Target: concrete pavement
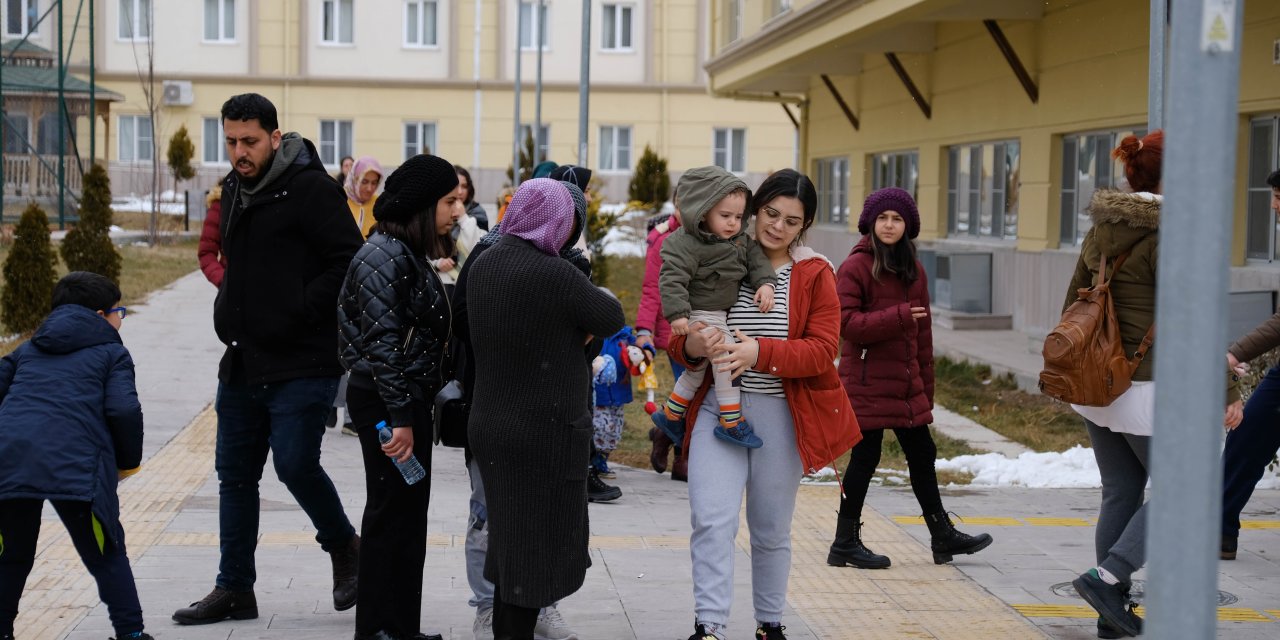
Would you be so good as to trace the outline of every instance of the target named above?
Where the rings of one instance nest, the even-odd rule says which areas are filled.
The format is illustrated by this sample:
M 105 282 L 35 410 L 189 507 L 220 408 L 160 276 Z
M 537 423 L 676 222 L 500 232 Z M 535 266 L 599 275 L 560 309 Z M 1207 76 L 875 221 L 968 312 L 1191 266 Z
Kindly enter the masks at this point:
M 794 559 L 785 621 L 789 638 L 1091 638 L 1093 621 L 1079 599 L 1057 587 L 1092 563 L 1091 518 L 1096 515 L 1097 491 L 962 488 L 946 492 L 946 507 L 966 517 L 963 530 L 990 530 L 997 542 L 981 555 L 958 558 L 953 565 L 932 565 L 926 529 L 909 518 L 918 513 L 908 489 L 873 487 L 864 516 L 867 545 L 894 558 L 894 568 L 880 572 L 830 568 L 824 564 L 839 498 L 836 487 L 803 486 L 793 524 Z M 210 409 L 220 348 L 209 321 L 214 290 L 195 272 L 150 299 L 125 321 L 124 340 L 134 353 L 147 422 L 147 461 L 141 473 L 121 485 L 124 520 L 149 632 L 162 640 L 348 638 L 352 634 L 354 613 L 331 611 L 329 560 L 314 541 L 314 528 L 268 467 L 262 483 L 262 517 L 258 555 L 259 620 L 180 627 L 168 620 L 173 610 L 203 596 L 211 588 L 217 565 L 217 482 L 212 468 L 215 421 Z M 689 516 L 685 485 L 646 470 L 618 469 L 623 499 L 591 507 L 593 565 L 583 589 L 560 604 L 565 617 L 584 639 L 680 639 L 690 635 L 693 619 L 688 548 Z M 427 565 L 424 580 L 423 630 L 468 639 L 473 618 L 462 558 L 469 485 L 459 450 L 439 448 L 434 451 Z M 18 622 L 18 638 L 101 639 L 111 634 L 106 612 L 51 510 L 47 510 L 41 542 Z M 1280 492 L 1260 492 L 1245 515 L 1253 527 L 1241 535 L 1241 560 L 1223 564 L 1222 589 L 1237 599 L 1222 610 L 1237 620 L 1219 623 L 1221 638 L 1280 638 Z M 363 507 L 362 469 L 356 440 L 333 430 L 324 438 L 323 459 L 354 522 Z M 735 591 L 729 638 L 751 638 L 750 547 L 743 526 L 735 556 Z

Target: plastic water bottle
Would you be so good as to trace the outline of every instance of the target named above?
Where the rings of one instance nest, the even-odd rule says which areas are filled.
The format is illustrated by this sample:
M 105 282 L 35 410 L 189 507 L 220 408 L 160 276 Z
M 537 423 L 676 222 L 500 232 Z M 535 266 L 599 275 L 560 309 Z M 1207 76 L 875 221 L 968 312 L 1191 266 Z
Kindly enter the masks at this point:
M 396 458 L 391 458 L 393 462 L 404 478 L 407 484 L 412 485 L 420 481 L 425 478 L 426 472 L 415 456 L 411 455 L 407 461 L 401 462 Z M 385 444 L 389 443 L 392 439 L 392 429 L 388 427 L 385 421 L 380 421 L 376 426 L 380 443 Z

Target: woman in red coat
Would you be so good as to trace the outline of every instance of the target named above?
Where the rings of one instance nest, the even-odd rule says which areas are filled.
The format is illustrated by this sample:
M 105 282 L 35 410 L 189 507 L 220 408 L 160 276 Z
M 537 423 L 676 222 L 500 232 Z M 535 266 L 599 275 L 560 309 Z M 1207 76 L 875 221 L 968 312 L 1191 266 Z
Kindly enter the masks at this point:
M 895 188 L 877 190 L 866 199 L 858 227 L 863 236 L 837 272 L 837 286 L 840 302 L 842 343 L 839 374 L 863 430 L 863 440 L 853 448 L 845 477 L 835 539 L 828 557 L 829 565 L 871 569 L 888 568 L 891 560 L 866 548 L 860 540 L 860 515 L 870 481 L 879 462 L 884 429 L 892 428 L 907 458 L 912 487 L 931 533 L 934 561 L 938 564 L 950 561 L 955 554 L 972 554 L 992 544 L 990 535 L 970 536 L 955 530 L 942 505 L 935 471 L 936 449 L 928 426 L 933 420 L 934 371 L 927 277 L 917 257 L 914 239 L 919 233 L 920 219 L 916 203 L 907 191 Z
M 781 623 L 791 562 L 791 522 L 802 474 L 826 465 L 859 441 L 858 423 L 840 385 L 834 363 L 838 345 L 839 309 L 832 263 L 803 244 L 803 235 L 815 219 L 817 204 L 813 182 L 795 170 L 785 169 L 770 175 L 757 191 L 749 207 L 756 238 L 779 277 L 771 312 L 760 313 L 753 300 L 755 289 L 744 285 L 727 316 L 738 342 L 725 345 L 719 332 L 671 336 L 669 354 L 687 366 L 718 366 L 737 377 L 742 387 L 742 412 L 766 442 L 760 449 L 747 449 L 712 437 L 719 418 L 717 402 L 703 403 L 713 379 L 708 375 L 690 403 L 687 415 L 695 416 L 683 442 L 689 455 L 689 493 L 693 531 L 690 538 L 696 630 L 689 640 L 721 640 L 732 603 L 735 542 L 744 494 L 751 549 L 751 581 L 757 640 L 786 640 Z
M 216 287 L 220 288 L 226 265 L 226 258 L 221 249 L 220 211 L 221 207 L 221 186 L 215 186 L 209 193 L 206 199 L 207 208 L 205 220 L 198 246 L 198 257 L 201 270 L 209 281 Z

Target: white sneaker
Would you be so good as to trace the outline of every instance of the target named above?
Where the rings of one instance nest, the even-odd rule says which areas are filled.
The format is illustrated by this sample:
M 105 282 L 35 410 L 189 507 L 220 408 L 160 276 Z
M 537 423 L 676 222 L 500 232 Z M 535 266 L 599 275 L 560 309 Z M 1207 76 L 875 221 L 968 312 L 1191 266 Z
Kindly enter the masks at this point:
M 579 640 L 578 636 L 568 625 L 555 606 L 548 606 L 539 614 L 534 630 L 534 636 L 536 640 Z
M 475 640 L 494 640 L 494 635 L 492 627 L 493 619 L 493 609 L 489 608 L 482 610 L 477 610 L 476 618 L 473 623 L 473 635 Z

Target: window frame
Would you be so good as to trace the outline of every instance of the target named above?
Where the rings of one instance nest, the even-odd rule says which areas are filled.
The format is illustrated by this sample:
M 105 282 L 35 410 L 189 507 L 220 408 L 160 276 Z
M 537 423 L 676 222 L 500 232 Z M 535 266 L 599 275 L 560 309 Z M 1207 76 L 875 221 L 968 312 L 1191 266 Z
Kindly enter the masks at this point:
M 354 24 L 355 20 L 355 13 L 354 0 L 322 0 L 320 6 L 319 33 L 319 45 L 327 47 L 353 47 L 355 38 Z M 344 4 L 351 6 L 349 32 L 350 40 L 346 41 L 341 40 L 343 29 L 342 8 Z M 325 17 L 326 7 L 333 7 L 333 39 L 327 39 Z
M 6 13 L 4 31 L 5 36 L 22 38 L 21 37 L 40 36 L 38 29 L 40 17 L 39 4 L 40 0 L 6 0 Z M 21 5 L 21 17 L 19 22 L 20 28 L 18 32 L 9 31 L 9 21 L 14 13 L 8 10 L 8 3 L 16 1 Z M 31 6 L 35 6 L 35 14 L 32 15 Z
M 126 42 L 147 42 L 153 37 L 154 19 L 154 0 L 118 0 L 117 5 L 117 41 Z M 123 20 L 126 12 L 122 10 L 125 4 L 131 5 L 132 19 L 127 23 Z M 145 3 L 148 16 L 145 20 L 139 15 L 138 6 Z M 125 24 L 129 24 L 130 31 L 128 36 L 121 33 Z M 147 31 L 146 35 L 140 36 L 136 35 L 141 27 L 145 27 Z M 140 18 L 144 21 L 139 22 Z
M 11 111 L 6 114 L 8 121 L 3 123 L 3 138 L 0 138 L 0 149 L 6 154 L 29 155 L 36 146 L 31 139 L 32 126 L 30 114 L 26 112 Z M 25 143 L 21 147 L 10 150 L 6 147 L 11 134 L 16 142 L 20 140 Z M 9 123 L 18 121 L 20 118 L 24 126 L 20 136 Z
M 598 170 L 602 173 L 628 173 L 632 171 L 633 129 L 632 125 L 600 125 L 597 165 Z M 609 148 L 611 152 L 608 158 L 610 162 L 607 168 L 605 164 L 606 154 L 606 130 L 608 130 Z M 624 130 L 626 134 L 626 145 L 619 145 L 619 136 Z M 623 150 L 625 150 L 626 162 L 619 162 Z
M 208 16 L 206 7 L 204 17 L 205 23 L 202 32 L 202 42 L 209 44 L 233 44 L 237 42 L 236 35 L 236 0 L 205 0 L 206 5 L 210 2 L 216 2 L 218 16 L 216 29 L 218 36 L 212 39 L 207 36 L 209 32 L 207 20 Z M 228 25 L 228 16 L 230 20 L 231 35 L 227 36 L 226 32 Z M 230 7 L 230 16 L 227 15 L 227 7 Z
M 202 133 L 203 139 L 200 160 L 201 166 L 230 166 L 230 160 L 227 154 L 227 147 L 225 139 L 225 131 L 222 116 L 202 116 Z M 208 128 L 211 121 L 216 127 L 215 135 L 211 137 Z M 214 150 L 214 154 L 218 159 L 209 161 L 208 157 L 210 149 Z
M 1248 163 L 1246 167 L 1245 207 L 1246 211 L 1245 230 L 1245 256 L 1247 261 L 1262 264 L 1280 262 L 1280 217 L 1270 206 L 1272 187 L 1266 183 L 1266 177 L 1273 171 L 1280 170 L 1280 115 L 1275 113 L 1251 117 L 1249 121 L 1248 148 Z M 1255 145 L 1258 141 L 1255 137 L 1255 129 L 1265 126 L 1270 129 L 1266 141 L 1267 166 L 1255 172 Z M 1266 247 L 1264 252 L 1255 251 L 1254 244 L 1256 230 L 1252 227 L 1259 224 L 1269 230 L 1266 239 Z M 1263 203 L 1254 211 L 1255 198 Z
M 736 42 L 744 36 L 743 32 L 745 27 L 744 20 L 745 9 L 743 0 L 726 0 L 726 9 L 725 14 L 726 18 L 726 43 L 728 44 Z
M 868 169 L 871 175 L 869 182 L 873 191 L 888 187 L 899 187 L 911 193 L 912 197 L 918 201 L 919 175 L 919 154 L 918 149 L 901 149 L 874 153 L 869 155 Z M 896 179 L 899 172 L 899 162 L 903 163 L 906 169 L 912 169 L 910 179 L 905 185 L 901 180 Z M 891 167 L 887 176 L 882 174 L 882 167 Z M 888 161 L 882 165 L 881 159 Z
M 1020 182 L 1010 185 L 1011 172 L 1016 172 L 1020 177 L 1021 147 L 1018 137 L 952 145 L 947 148 L 947 236 L 953 238 L 979 238 L 996 241 L 1017 241 L 1019 200 Z M 992 172 L 989 185 L 985 177 L 985 162 L 988 149 L 992 156 Z M 988 233 L 983 233 L 983 214 L 990 214 Z M 1017 161 L 1017 165 L 1009 165 L 1011 148 Z M 968 179 L 963 185 L 960 179 L 962 175 Z M 967 207 L 961 216 L 962 203 Z M 962 171 L 967 160 L 967 171 Z M 1010 199 L 1012 186 L 1014 197 Z
M 541 125 L 543 132 L 542 144 L 537 156 L 544 162 L 550 155 L 550 124 L 545 122 Z M 527 135 L 532 134 L 532 123 L 521 123 L 521 150 L 524 151 L 523 142 Z M 535 136 L 534 141 L 537 146 L 537 139 Z
M 845 155 L 816 158 L 814 174 L 817 178 L 816 184 L 818 207 L 817 224 L 823 224 L 847 226 L 849 219 L 849 199 L 850 157 Z M 840 205 L 840 212 L 833 215 L 836 203 Z M 835 171 L 842 171 L 838 177 L 833 176 Z
M 634 35 L 635 5 L 630 3 L 611 2 L 601 4 L 601 20 L 600 51 L 611 53 L 631 53 L 635 51 L 634 42 Z M 612 25 L 606 23 L 607 9 L 614 9 Z M 610 32 L 614 40 L 614 46 L 606 46 L 606 36 Z M 628 15 L 625 23 L 628 28 L 624 31 L 623 27 L 624 21 L 622 17 L 624 12 Z M 626 43 L 622 44 L 625 36 Z
M 402 123 L 401 151 L 404 155 L 402 159 L 406 160 L 417 155 L 425 152 L 421 150 L 424 146 L 433 154 L 438 152 L 437 144 L 438 138 L 438 121 L 407 120 Z M 415 145 L 418 150 L 411 154 L 409 152 L 410 143 L 408 139 L 410 126 L 414 129 L 414 135 L 416 136 Z M 427 127 L 431 128 L 430 143 L 426 145 L 424 131 Z
M 711 163 L 737 175 L 747 174 L 747 158 L 746 127 L 713 127 L 712 158 Z M 721 147 L 717 138 L 721 132 L 725 132 L 725 146 Z M 724 153 L 725 161 L 724 165 L 717 163 L 716 158 L 719 153 Z M 734 141 L 734 132 L 741 132 L 740 141 L 735 147 Z M 739 159 L 742 167 L 738 168 L 733 167 L 735 159 Z
M 1061 135 L 1062 167 L 1059 189 L 1059 247 L 1064 249 L 1079 248 L 1089 227 L 1082 228 L 1081 221 L 1089 218 L 1084 212 L 1093 191 L 1099 188 L 1117 188 L 1122 189 L 1127 187 L 1119 161 L 1110 157 L 1111 152 L 1125 135 L 1133 134 L 1142 137 L 1146 132 L 1145 126 L 1140 124 L 1128 127 L 1070 132 Z M 1092 147 L 1093 154 L 1089 160 L 1093 166 L 1092 190 L 1081 187 L 1079 177 L 1080 143 L 1087 140 Z M 1105 181 L 1098 178 L 1102 173 L 1097 170 L 1101 158 L 1107 158 Z
M 354 123 L 353 119 L 329 118 L 321 118 L 319 122 L 316 148 L 322 163 L 329 168 L 335 168 L 340 166 L 341 158 L 348 156 L 354 157 Z M 332 141 L 325 141 L 324 132 L 326 123 L 332 124 L 334 137 Z M 327 162 L 325 158 L 325 145 L 332 146 L 332 158 Z M 347 147 L 344 151 L 342 147 L 343 139 L 342 132 L 344 125 L 347 133 L 346 139 Z
M 545 53 L 551 50 L 552 35 L 548 26 L 551 7 L 550 3 L 544 3 L 540 12 L 536 10 L 538 3 L 527 0 L 520 0 L 517 4 L 516 26 L 520 52 L 535 52 L 539 49 L 534 42 L 536 30 L 542 32 L 542 43 L 541 50 Z M 526 34 L 523 28 L 525 22 L 520 15 L 528 7 L 531 23 L 528 30 L 528 43 L 525 39 Z
M 403 4 L 404 8 L 403 17 L 405 29 L 402 33 L 402 47 L 409 49 L 419 49 L 434 50 L 440 48 L 440 11 L 441 3 L 437 0 L 406 0 Z M 409 10 L 411 6 L 417 6 L 417 23 L 419 42 L 413 42 L 409 41 L 408 29 L 410 22 Z M 425 10 L 428 5 L 432 5 L 434 17 L 432 26 L 431 43 L 424 43 L 426 13 Z
M 138 134 L 139 123 L 145 120 L 150 131 L 150 139 L 154 139 L 154 128 L 150 115 L 138 114 L 120 114 L 117 120 L 118 133 L 117 138 L 117 161 L 125 164 L 138 165 L 151 164 L 155 161 L 154 156 L 147 159 L 139 159 L 140 151 L 144 149 L 148 155 L 155 151 L 150 143 L 145 146 L 139 146 L 142 139 Z M 132 145 L 132 156 L 126 160 L 124 152 L 126 142 L 124 133 L 126 129 L 124 125 L 124 120 L 129 120 L 133 123 L 130 130 L 133 136 Z

